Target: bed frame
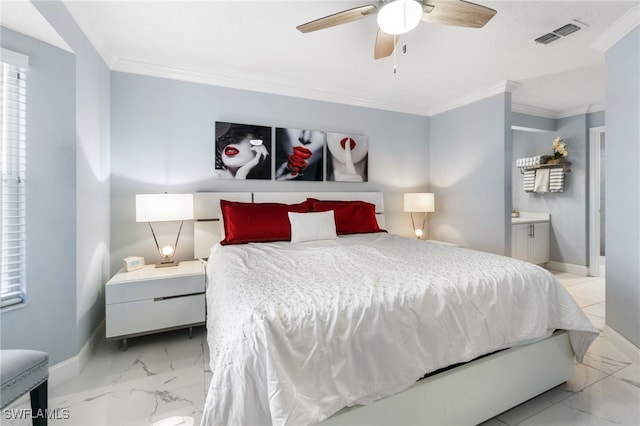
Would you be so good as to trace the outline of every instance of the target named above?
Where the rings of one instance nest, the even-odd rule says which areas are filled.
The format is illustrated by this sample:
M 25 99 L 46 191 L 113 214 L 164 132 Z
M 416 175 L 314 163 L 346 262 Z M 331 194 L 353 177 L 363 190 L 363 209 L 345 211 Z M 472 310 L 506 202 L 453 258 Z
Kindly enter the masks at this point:
M 419 381 L 409 389 L 366 406 L 357 406 L 343 409 L 326 420 L 321 424 L 332 425 L 387 425 L 392 424 L 415 425 L 471 425 L 483 422 L 564 382 L 574 375 L 575 357 L 566 331 L 557 331 L 550 337 L 538 342 L 501 351 L 452 368 Z M 309 197 L 328 200 L 362 200 L 375 204 L 379 223 L 384 227 L 384 205 L 382 192 L 231 192 L 227 193 L 195 193 L 194 251 L 196 258 L 207 258 L 211 246 L 222 239 L 219 203 L 220 199 L 249 202 L 273 202 L 296 203 Z

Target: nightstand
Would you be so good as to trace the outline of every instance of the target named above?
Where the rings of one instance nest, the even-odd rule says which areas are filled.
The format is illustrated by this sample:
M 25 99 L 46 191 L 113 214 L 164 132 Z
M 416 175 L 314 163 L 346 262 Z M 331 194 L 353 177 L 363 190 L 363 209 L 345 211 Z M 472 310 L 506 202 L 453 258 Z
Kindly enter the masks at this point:
M 153 265 L 148 265 L 141 269 L 129 272 L 121 270 L 105 285 L 106 323 L 106 339 L 123 338 L 123 349 L 127 350 L 127 338 L 182 328 L 189 328 L 190 335 L 193 326 L 205 324 L 205 275 L 203 261 L 181 261 L 178 266 L 173 267 L 157 268 Z

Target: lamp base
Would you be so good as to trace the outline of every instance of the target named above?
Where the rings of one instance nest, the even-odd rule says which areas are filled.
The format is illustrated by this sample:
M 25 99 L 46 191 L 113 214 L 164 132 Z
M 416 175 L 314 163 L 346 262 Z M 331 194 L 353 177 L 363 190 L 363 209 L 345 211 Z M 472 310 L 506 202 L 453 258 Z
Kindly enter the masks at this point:
M 157 268 L 170 267 L 174 267 L 179 265 L 179 262 L 175 261 L 167 261 L 169 262 L 164 262 L 156 263 L 155 266 Z

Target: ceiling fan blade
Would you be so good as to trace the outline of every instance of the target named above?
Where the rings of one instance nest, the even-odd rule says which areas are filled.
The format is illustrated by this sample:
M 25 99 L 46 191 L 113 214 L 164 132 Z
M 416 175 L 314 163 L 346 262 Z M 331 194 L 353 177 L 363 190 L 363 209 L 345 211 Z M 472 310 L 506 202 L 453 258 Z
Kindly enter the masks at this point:
M 302 24 L 296 27 L 300 32 L 305 33 L 319 30 L 358 20 L 372 13 L 377 7 L 372 4 L 361 6 L 346 10 L 308 22 L 309 23 Z
M 424 0 L 424 6 L 425 13 L 423 13 L 422 20 L 429 23 L 466 27 L 479 28 L 483 27 L 497 12 L 493 9 L 473 3 L 461 0 Z M 433 7 L 429 12 L 429 6 Z
M 380 59 L 389 56 L 393 53 L 396 44 L 400 36 L 395 36 L 384 32 L 380 30 L 378 30 L 375 43 L 374 54 L 374 59 Z

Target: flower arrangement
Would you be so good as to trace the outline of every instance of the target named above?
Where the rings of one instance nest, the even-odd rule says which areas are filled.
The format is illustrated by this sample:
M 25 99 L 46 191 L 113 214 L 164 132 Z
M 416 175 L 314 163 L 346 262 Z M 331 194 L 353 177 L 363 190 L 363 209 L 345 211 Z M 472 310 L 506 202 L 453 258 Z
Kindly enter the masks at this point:
M 568 152 L 566 143 L 564 142 L 562 138 L 558 137 L 556 137 L 554 141 L 552 146 L 554 154 L 553 155 L 553 159 L 558 161 L 568 156 Z

